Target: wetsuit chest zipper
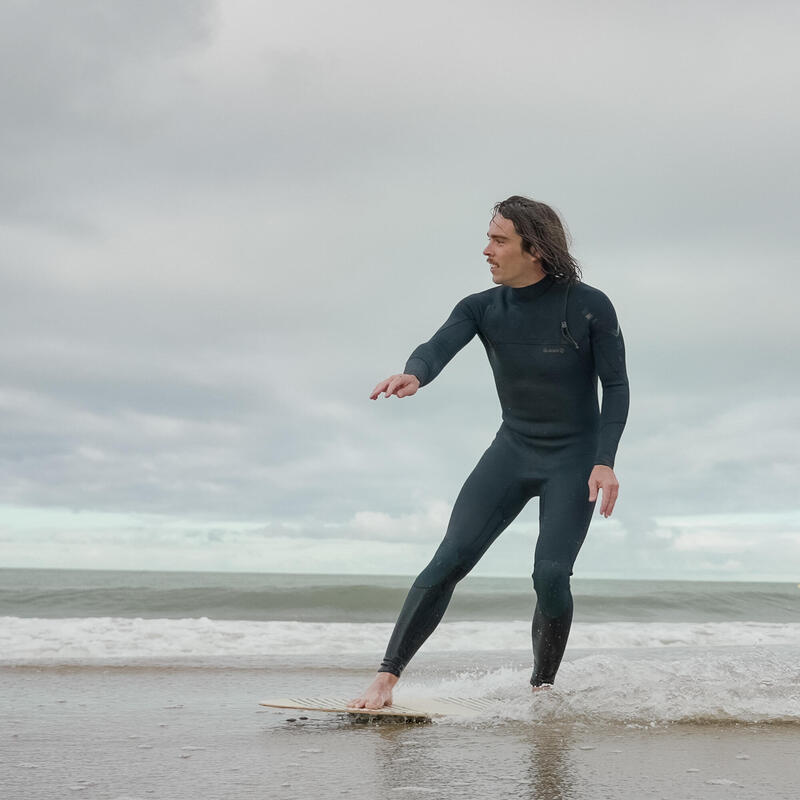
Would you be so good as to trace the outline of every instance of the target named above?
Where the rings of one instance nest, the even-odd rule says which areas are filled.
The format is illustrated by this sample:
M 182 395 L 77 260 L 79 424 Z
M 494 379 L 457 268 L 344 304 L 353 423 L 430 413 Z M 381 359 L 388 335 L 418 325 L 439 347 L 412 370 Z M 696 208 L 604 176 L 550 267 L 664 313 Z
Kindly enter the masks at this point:
M 567 284 L 564 296 L 564 301 L 562 315 L 561 328 L 562 336 L 574 346 L 576 350 L 579 350 L 579 345 L 570 334 L 567 323 L 567 302 L 569 294 L 570 285 Z
M 576 350 L 579 350 L 579 346 L 577 342 L 573 339 L 568 328 L 567 323 L 564 319 L 561 323 L 561 331 L 563 336 L 573 345 Z

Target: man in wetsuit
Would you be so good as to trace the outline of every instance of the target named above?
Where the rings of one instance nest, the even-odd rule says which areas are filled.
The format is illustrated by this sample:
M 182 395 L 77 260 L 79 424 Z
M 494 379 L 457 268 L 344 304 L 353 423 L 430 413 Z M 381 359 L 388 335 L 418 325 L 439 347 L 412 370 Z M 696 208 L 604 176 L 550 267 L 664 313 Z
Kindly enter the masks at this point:
M 430 563 L 415 580 L 404 603 L 375 680 L 350 706 L 376 708 L 391 704 L 392 690 L 406 665 L 441 620 L 457 582 L 466 576 L 501 532 L 512 522 L 532 496 L 540 497 L 540 529 L 535 552 L 533 582 L 537 598 L 532 627 L 534 666 L 530 682 L 534 689 L 552 685 L 565 649 L 573 612 L 570 577 L 600 492 L 602 516 L 610 517 L 619 491 L 613 463 L 627 415 L 629 399 L 623 340 L 613 306 L 605 294 L 581 281 L 579 265 L 569 253 L 565 231 L 558 216 L 548 205 L 515 195 L 495 206 L 485 251 L 496 287 L 463 298 L 431 340 L 413 350 L 403 372 L 378 383 L 370 397 L 408 397 L 432 381 L 460 349 L 477 334 L 487 351 L 502 408 L 502 423 L 494 440 L 466 481 L 454 505 L 446 534 Z M 602 409 L 598 409 L 597 376 L 603 386 Z

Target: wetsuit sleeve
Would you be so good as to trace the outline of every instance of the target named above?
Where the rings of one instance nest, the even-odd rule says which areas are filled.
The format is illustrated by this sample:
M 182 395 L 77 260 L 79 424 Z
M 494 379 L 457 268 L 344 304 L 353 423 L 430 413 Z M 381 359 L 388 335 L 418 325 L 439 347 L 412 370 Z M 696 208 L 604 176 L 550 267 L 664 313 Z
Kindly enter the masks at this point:
M 477 323 L 466 297 L 456 305 L 449 317 L 429 341 L 420 345 L 413 351 L 404 368 L 404 373 L 414 375 L 420 380 L 420 386 L 424 386 L 432 381 L 455 355 L 460 350 L 470 341 L 477 331 Z
M 591 346 L 596 369 L 602 385 L 602 401 L 598 447 L 594 463 L 613 467 L 618 444 L 626 422 L 629 405 L 629 387 L 626 371 L 624 341 L 614 308 L 609 299 L 601 293 L 590 321 Z

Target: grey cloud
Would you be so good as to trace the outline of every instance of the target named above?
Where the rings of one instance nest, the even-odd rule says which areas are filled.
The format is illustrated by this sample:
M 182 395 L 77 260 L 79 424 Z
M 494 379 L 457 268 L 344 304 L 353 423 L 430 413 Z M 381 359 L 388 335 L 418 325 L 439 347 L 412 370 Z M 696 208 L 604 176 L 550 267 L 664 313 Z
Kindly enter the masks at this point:
M 12 79 L 4 81 L 0 94 L 5 116 L 0 170 L 5 188 L 0 197 L 2 214 L 20 224 L 44 224 L 66 232 L 82 232 L 91 227 L 88 211 L 78 199 L 88 191 L 105 197 L 109 184 L 125 194 L 125 162 L 141 140 L 151 138 L 158 113 L 160 73 L 174 71 L 172 59 L 209 39 L 211 4 L 190 2 L 125 4 L 32 2 L 4 4 L 0 18 L 0 69 Z
M 477 340 L 413 400 L 367 401 L 376 380 L 400 369 L 413 347 L 430 336 L 460 297 L 490 286 L 481 253 L 490 205 L 510 193 L 531 193 L 560 207 L 573 231 L 587 282 L 606 291 L 617 306 L 628 346 L 633 399 L 618 462 L 623 489 L 618 512 L 626 539 L 655 530 L 649 519 L 671 513 L 794 507 L 798 474 L 793 399 L 797 392 L 796 252 L 798 114 L 787 99 L 796 87 L 793 4 L 692 6 L 692 24 L 672 9 L 621 2 L 611 10 L 586 3 L 547 9 L 521 4 L 463 4 L 454 20 L 447 4 L 426 4 L 425 24 L 413 4 L 380 15 L 369 3 L 349 10 L 306 2 L 282 9 L 189 3 L 114 4 L 6 4 L 2 13 L 4 86 L 0 90 L 9 121 L 0 158 L 3 229 L 0 360 L 3 405 L 0 498 L 5 502 L 223 517 L 344 524 L 361 510 L 401 517 L 410 509 L 452 500 L 500 422 L 490 371 Z

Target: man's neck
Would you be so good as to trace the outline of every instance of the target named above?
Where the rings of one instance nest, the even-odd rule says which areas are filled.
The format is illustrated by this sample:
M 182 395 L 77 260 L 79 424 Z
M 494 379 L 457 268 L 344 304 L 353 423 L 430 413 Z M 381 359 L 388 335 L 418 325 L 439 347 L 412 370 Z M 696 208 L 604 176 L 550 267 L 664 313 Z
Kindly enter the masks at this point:
M 523 288 L 534 284 L 544 279 L 548 274 L 540 268 L 536 272 L 532 271 L 520 277 L 513 282 L 505 284 L 512 288 Z

